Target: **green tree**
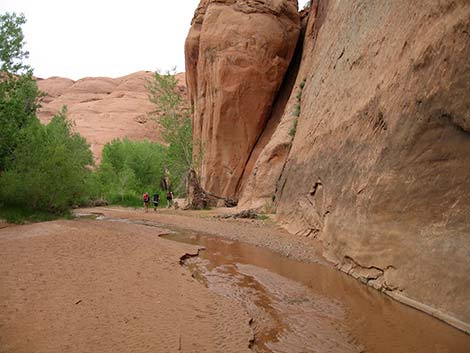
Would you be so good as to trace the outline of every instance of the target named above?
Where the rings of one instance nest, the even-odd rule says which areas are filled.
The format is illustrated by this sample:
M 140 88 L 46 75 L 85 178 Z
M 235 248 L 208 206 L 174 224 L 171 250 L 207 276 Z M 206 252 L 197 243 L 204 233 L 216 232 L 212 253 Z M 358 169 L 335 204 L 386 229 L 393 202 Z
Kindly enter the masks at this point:
M 130 193 L 130 192 L 134 193 L 136 189 L 137 179 L 133 169 L 126 165 L 119 173 L 117 177 L 117 185 L 116 183 L 118 193 L 121 198 L 121 201 L 124 201 L 126 194 Z
M 5 169 L 6 161 L 11 158 L 14 150 L 17 145 L 20 132 L 30 120 L 34 119 L 38 105 L 39 90 L 32 75 L 32 69 L 22 61 L 28 57 L 28 52 L 23 50 L 24 42 L 24 37 L 21 27 L 26 21 L 24 15 L 19 15 L 7 13 L 0 15 L 0 172 Z
M 28 56 L 28 52 L 24 50 L 24 37 L 21 27 L 27 21 L 23 15 L 5 13 L 0 16 L 0 208 L 16 207 L 24 211 L 30 209 L 55 213 L 64 213 L 71 206 L 88 199 L 90 187 L 94 194 L 98 192 L 96 179 L 89 169 L 93 163 L 92 154 L 84 138 L 73 132 L 71 123 L 67 120 L 65 108 L 50 121 L 49 125 L 42 125 L 36 115 L 40 94 L 35 80 L 32 75 L 32 68 L 23 62 Z
M 115 202 L 129 204 L 140 204 L 141 200 L 141 196 L 144 191 L 153 192 L 159 189 L 164 170 L 164 163 L 166 156 L 167 148 L 158 144 L 147 141 L 131 141 L 127 139 L 117 139 L 105 145 L 102 156 L 102 161 L 97 171 L 98 178 L 104 198 L 113 203 Z
M 7 167 L 3 175 L 0 179 L 0 196 L 6 204 L 58 213 L 65 212 L 73 205 L 78 203 L 85 198 L 88 192 L 88 183 L 91 171 L 89 167 L 93 164 L 92 154 L 85 139 L 78 134 L 73 132 L 71 123 L 66 119 L 65 110 L 55 116 L 48 125 L 42 125 L 37 118 L 33 120 L 19 132 L 19 143 L 13 154 L 13 158 L 7 163 Z
M 107 160 L 104 157 L 95 174 L 97 178 L 100 188 L 100 198 L 107 198 L 107 196 L 113 193 L 117 188 L 118 177 L 113 167 L 112 163 Z
M 24 59 L 28 58 L 29 53 L 23 49 L 24 43 L 24 37 L 21 26 L 25 24 L 26 20 L 23 14 L 18 15 L 15 13 L 6 13 L 0 15 L 0 56 L 1 72 L 10 74 L 11 75 L 18 75 L 31 72 L 31 68 L 27 65 L 23 63 Z
M 192 157 L 193 153 L 192 128 L 191 113 L 187 103 L 178 90 L 177 79 L 174 71 L 163 74 L 157 71 L 153 76 L 153 80 L 148 83 L 149 97 L 150 101 L 155 104 L 156 110 L 150 114 L 156 120 L 160 127 L 162 136 L 168 148 L 165 160 L 165 166 L 168 170 L 170 175 L 171 183 L 176 186 L 176 191 L 180 193 L 185 192 L 184 183 L 187 173 L 193 166 L 193 161 Z

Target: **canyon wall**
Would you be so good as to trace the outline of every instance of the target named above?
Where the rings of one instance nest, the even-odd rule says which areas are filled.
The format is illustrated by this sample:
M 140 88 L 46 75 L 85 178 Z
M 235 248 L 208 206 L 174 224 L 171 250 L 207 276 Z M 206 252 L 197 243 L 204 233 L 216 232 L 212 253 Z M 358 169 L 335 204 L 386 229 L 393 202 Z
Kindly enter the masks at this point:
M 231 197 L 237 194 L 242 175 L 252 152 L 266 125 L 272 109 L 273 102 L 293 55 L 300 29 L 300 22 L 296 0 L 202 0 L 195 14 L 186 43 L 186 65 L 188 92 L 194 109 L 193 132 L 196 152 L 195 159 L 201 159 L 200 173 L 202 186 L 207 190 L 222 196 Z
M 208 190 L 229 196 L 237 194 L 242 208 L 277 209 L 277 221 L 293 234 L 322 241 L 325 256 L 342 270 L 402 301 L 435 315 L 470 333 L 470 152 L 470 4 L 467 0 L 379 1 L 327 0 L 314 1 L 308 13 L 303 13 L 302 33 L 296 55 L 284 55 L 285 60 L 275 62 L 271 56 L 258 56 L 258 46 L 247 45 L 258 33 L 257 22 L 249 14 L 234 8 L 240 1 L 203 1 L 196 14 L 186 47 L 189 91 L 195 110 L 195 139 L 204 141 L 201 175 Z M 271 84 L 270 89 L 255 89 L 262 79 L 257 70 L 273 70 L 276 65 L 284 83 Z M 231 36 L 224 43 L 224 51 L 212 50 L 215 39 L 219 44 L 220 34 L 203 38 L 217 29 Z M 278 34 L 267 39 L 265 52 L 274 53 L 281 46 Z M 297 44 L 296 35 L 283 37 L 284 52 L 292 52 Z M 249 3 L 293 6 L 295 1 L 273 1 L 248 2 Z M 224 11 L 237 12 L 222 30 L 217 23 L 225 23 Z M 228 28 L 252 28 L 250 33 L 239 30 L 235 36 Z M 239 43 L 243 54 L 257 59 L 240 61 Z M 299 58 L 299 65 L 287 60 L 292 56 Z

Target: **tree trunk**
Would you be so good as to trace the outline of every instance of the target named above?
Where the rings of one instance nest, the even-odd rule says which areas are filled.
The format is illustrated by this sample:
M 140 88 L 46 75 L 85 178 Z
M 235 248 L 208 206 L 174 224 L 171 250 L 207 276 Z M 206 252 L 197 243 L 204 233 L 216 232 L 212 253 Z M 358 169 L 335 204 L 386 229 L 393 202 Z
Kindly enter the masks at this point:
M 192 168 L 188 174 L 187 181 L 187 187 L 188 203 L 187 208 L 196 210 L 208 208 L 208 198 L 206 192 L 201 188 L 196 172 Z
M 188 209 L 204 209 L 208 207 L 211 200 L 218 199 L 223 200 L 226 207 L 236 207 L 238 203 L 238 200 L 234 198 L 227 198 L 221 197 L 206 191 L 201 187 L 195 171 L 191 169 L 188 175 L 187 180 Z

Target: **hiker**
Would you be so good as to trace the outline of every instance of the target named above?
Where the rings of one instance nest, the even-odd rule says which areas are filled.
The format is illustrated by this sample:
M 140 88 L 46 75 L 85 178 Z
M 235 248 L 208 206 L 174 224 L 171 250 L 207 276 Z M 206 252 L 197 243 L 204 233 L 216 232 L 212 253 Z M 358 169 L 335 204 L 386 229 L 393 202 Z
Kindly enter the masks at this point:
M 148 208 L 150 199 L 149 195 L 146 191 L 143 195 L 144 208 L 144 212 L 148 212 Z
M 173 193 L 170 191 L 168 191 L 166 195 L 166 197 L 168 204 L 168 208 L 170 208 L 173 204 Z
M 157 208 L 159 204 L 159 200 L 160 198 L 158 192 L 155 192 L 153 196 L 153 201 L 152 201 L 153 203 L 155 213 L 157 210 Z

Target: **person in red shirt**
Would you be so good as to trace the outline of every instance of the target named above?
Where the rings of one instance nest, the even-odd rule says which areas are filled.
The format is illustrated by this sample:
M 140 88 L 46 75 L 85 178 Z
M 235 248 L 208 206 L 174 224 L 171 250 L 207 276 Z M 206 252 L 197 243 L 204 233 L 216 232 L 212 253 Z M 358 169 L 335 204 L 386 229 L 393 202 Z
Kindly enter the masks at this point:
M 148 212 L 148 210 L 150 199 L 149 195 L 146 191 L 143 195 L 144 208 L 144 212 Z

